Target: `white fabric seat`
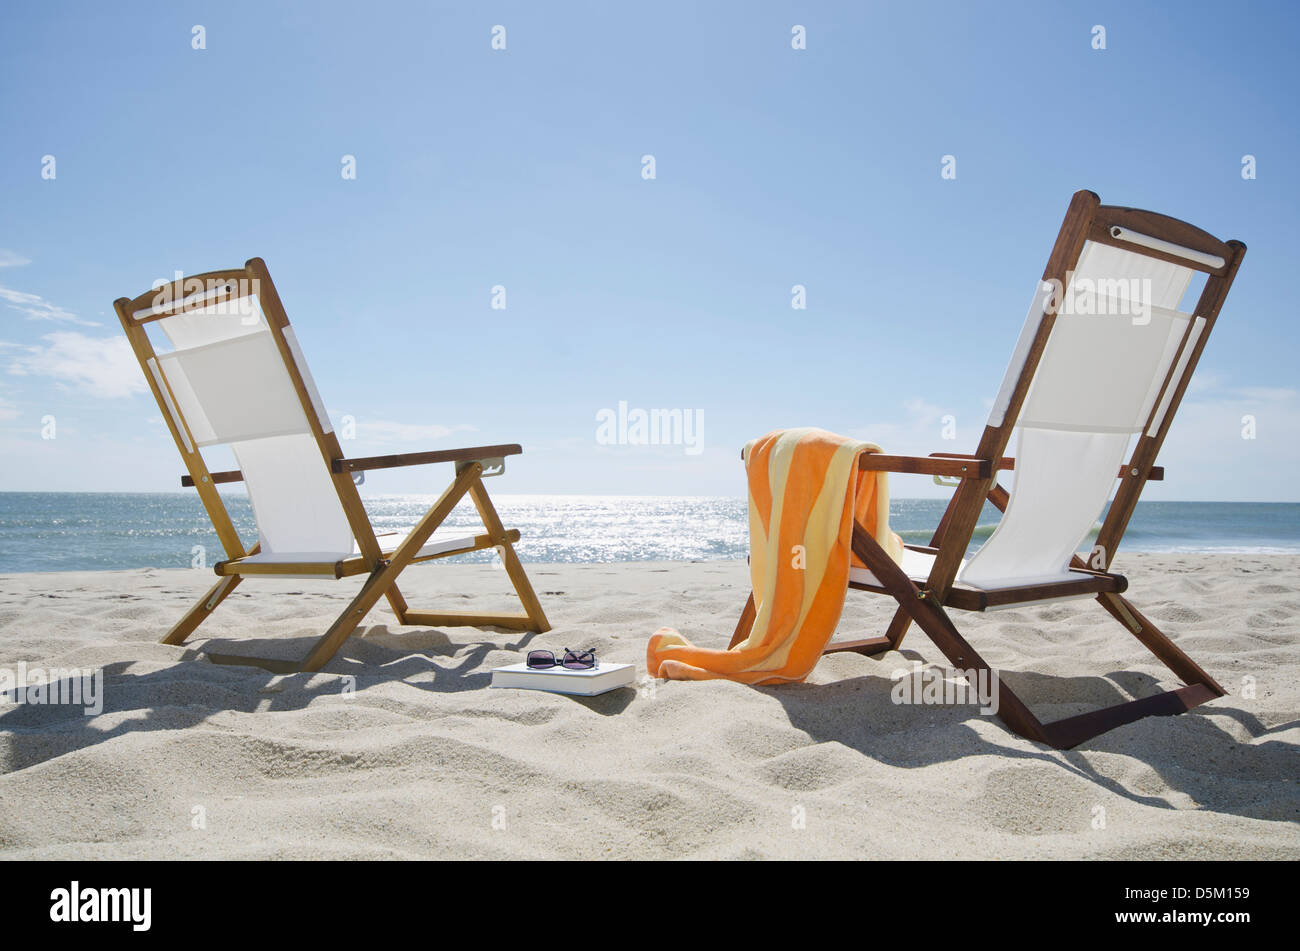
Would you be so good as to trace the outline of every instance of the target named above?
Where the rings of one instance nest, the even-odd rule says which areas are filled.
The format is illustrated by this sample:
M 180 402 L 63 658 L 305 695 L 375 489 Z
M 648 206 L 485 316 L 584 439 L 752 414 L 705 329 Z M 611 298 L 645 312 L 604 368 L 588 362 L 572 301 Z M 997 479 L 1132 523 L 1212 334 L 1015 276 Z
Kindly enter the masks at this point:
M 919 586 L 925 585 L 936 555 L 904 549 L 901 566 L 910 579 Z M 1052 598 L 1026 602 L 1014 602 L 1006 604 L 989 606 L 980 610 L 995 611 L 1026 607 L 1037 604 L 1094 597 L 1091 592 L 1057 595 Z M 883 587 L 872 571 L 863 567 L 850 567 L 850 582 Z M 1052 582 L 1085 582 L 1091 577 L 1081 573 L 1067 571 L 1061 575 L 1051 577 Z M 961 580 L 961 573 L 968 563 L 964 558 L 959 568 L 954 588 L 970 591 L 988 590 Z
M 920 552 L 904 548 L 901 564 L 904 573 L 915 582 L 924 582 L 928 577 L 936 556 L 928 553 Z M 858 583 L 881 586 L 880 582 L 870 570 L 864 567 L 853 566 L 850 570 L 850 581 Z M 965 568 L 966 562 L 964 559 L 961 563 L 961 568 Z
M 354 542 L 351 553 L 334 552 L 284 552 L 262 553 L 248 556 L 241 560 L 241 564 L 308 563 L 318 563 L 331 564 L 340 560 L 361 555 L 360 546 Z M 462 536 L 448 531 L 436 531 L 414 557 L 419 558 L 474 547 L 475 536 Z M 385 556 L 392 555 L 410 532 L 404 531 L 378 533 L 377 539 Z

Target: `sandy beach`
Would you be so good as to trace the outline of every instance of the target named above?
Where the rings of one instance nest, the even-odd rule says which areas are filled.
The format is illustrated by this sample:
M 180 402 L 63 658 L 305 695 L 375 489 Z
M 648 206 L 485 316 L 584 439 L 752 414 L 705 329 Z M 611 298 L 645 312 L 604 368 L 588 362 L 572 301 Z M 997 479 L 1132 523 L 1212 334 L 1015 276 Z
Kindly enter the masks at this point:
M 103 668 L 105 703 L 97 716 L 64 706 L 0 705 L 0 855 L 6 858 L 951 858 L 1300 859 L 1300 556 L 1120 555 L 1115 568 L 1130 577 L 1130 598 L 1229 690 L 1229 695 L 1177 718 L 1148 718 L 1061 753 L 1019 738 L 972 706 L 906 706 L 891 702 L 891 672 L 943 657 L 916 629 L 900 651 L 871 659 L 845 653 L 824 658 L 807 684 L 757 689 L 729 683 L 652 683 L 644 680 L 645 640 L 659 625 L 672 624 L 698 644 L 724 647 L 749 589 L 744 561 L 528 566 L 556 630 L 540 636 L 491 630 L 398 628 L 385 604 L 321 673 L 277 676 L 257 668 L 214 665 L 204 651 L 300 656 L 354 592 L 357 582 L 249 581 L 180 649 L 156 641 L 212 581 L 208 571 L 80 572 L 0 575 L 0 667 Z M 957 618 L 969 638 L 1045 720 L 1064 716 L 1169 682 L 1166 670 L 1090 600 Z M 516 662 L 524 647 L 595 648 L 602 661 L 636 663 L 641 685 L 589 700 L 488 687 L 490 669 Z M 412 607 L 511 608 L 504 573 L 489 566 L 437 566 L 410 570 L 402 584 Z M 882 634 L 892 609 L 889 599 L 851 592 L 839 636 Z

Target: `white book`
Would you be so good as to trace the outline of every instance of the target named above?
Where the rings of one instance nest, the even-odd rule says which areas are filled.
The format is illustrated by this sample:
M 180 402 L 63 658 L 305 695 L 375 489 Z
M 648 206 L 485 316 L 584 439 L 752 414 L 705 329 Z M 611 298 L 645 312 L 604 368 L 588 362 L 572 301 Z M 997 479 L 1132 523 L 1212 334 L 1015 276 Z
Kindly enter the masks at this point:
M 525 662 L 493 670 L 491 686 L 495 688 L 511 688 L 534 689 L 579 696 L 594 696 L 633 683 L 635 678 L 635 665 L 600 663 L 592 669 L 572 670 L 558 666 L 547 669 L 530 669 Z

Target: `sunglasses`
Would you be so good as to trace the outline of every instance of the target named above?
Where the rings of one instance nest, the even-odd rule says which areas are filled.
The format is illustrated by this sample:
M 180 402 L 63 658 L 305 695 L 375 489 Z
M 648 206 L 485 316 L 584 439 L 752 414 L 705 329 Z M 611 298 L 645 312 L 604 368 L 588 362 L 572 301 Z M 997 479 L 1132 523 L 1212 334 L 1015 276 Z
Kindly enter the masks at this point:
M 529 669 L 547 669 L 559 666 L 573 670 L 591 669 L 597 666 L 594 650 L 572 651 L 566 648 L 563 652 L 561 660 L 557 660 L 554 653 L 549 650 L 534 650 L 527 653 L 526 664 Z

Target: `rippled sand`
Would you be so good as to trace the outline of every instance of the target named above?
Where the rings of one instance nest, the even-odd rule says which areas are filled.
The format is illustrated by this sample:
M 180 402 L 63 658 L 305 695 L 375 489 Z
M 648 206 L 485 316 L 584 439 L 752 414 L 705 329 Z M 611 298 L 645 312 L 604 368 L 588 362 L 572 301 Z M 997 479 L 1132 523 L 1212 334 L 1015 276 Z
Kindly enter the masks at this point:
M 970 706 L 902 706 L 891 703 L 891 672 L 917 661 L 942 663 L 941 654 L 915 629 L 897 654 L 827 656 L 807 684 L 755 689 L 724 682 L 645 684 L 590 700 L 487 688 L 491 668 L 516 662 L 523 647 L 595 647 L 604 661 L 644 664 L 644 641 L 660 624 L 673 624 L 698 643 L 724 646 L 748 591 L 744 562 L 531 566 L 531 574 L 556 629 L 541 637 L 486 630 L 398 628 L 385 605 L 322 673 L 276 676 L 256 668 L 213 665 L 204 651 L 300 656 L 346 602 L 358 582 L 247 581 L 183 649 L 156 642 L 212 579 L 198 570 L 0 575 L 0 667 L 104 668 L 106 704 L 96 717 L 65 707 L 0 705 L 0 848 L 6 858 L 373 857 L 1300 858 L 1300 556 L 1136 555 L 1116 563 L 1131 580 L 1130 598 L 1227 688 L 1230 695 L 1177 718 L 1148 718 L 1061 753 L 1021 739 Z M 1091 601 L 976 616 L 956 614 L 968 637 L 1047 720 L 1167 683 L 1165 669 Z M 505 575 L 489 566 L 438 566 L 409 571 L 402 586 L 413 608 L 509 609 Z M 892 611 L 887 599 L 851 592 L 841 633 L 881 633 Z

